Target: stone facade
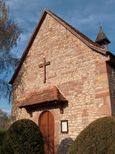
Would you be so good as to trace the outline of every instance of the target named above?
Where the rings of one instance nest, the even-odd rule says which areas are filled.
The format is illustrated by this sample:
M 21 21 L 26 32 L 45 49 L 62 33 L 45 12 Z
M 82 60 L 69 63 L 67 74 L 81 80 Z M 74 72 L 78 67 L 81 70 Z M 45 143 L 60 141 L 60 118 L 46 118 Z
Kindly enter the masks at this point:
M 13 83 L 13 105 L 12 112 L 13 116 L 17 119 L 27 118 L 31 119 L 38 124 L 40 114 L 45 110 L 49 110 L 53 114 L 55 121 L 55 151 L 61 154 L 61 149 L 58 148 L 62 146 L 63 151 L 64 154 L 64 146 L 66 151 L 68 146 L 85 127 L 90 123 L 96 119 L 101 117 L 108 116 L 112 115 L 111 104 L 108 79 L 106 62 L 109 60 L 109 56 L 99 53 L 95 51 L 89 47 L 81 40 L 73 34 L 65 27 L 56 20 L 49 14 L 47 14 L 41 25 L 37 34 L 21 67 Z M 29 114 L 25 108 L 19 108 L 18 103 L 30 92 L 35 91 L 39 89 L 47 87 L 52 85 L 56 86 L 63 95 L 68 101 L 68 106 L 64 108 L 63 114 L 61 113 L 59 108 L 54 108 L 38 109 L 30 114 Z M 43 61 L 44 56 L 46 59 L 46 61 L 50 61 L 50 65 L 47 66 L 46 71 L 46 83 L 43 83 L 43 68 L 39 68 L 39 63 L 40 65 Z M 68 120 L 68 133 L 61 133 L 60 124 L 61 120 Z M 64 143 L 63 145 L 60 143 Z

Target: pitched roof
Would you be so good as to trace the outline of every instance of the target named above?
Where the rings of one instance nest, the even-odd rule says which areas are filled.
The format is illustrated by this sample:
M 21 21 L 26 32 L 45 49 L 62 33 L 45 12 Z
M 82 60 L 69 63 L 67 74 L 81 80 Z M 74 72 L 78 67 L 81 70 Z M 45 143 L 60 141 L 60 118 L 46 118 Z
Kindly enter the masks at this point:
M 42 89 L 36 90 L 38 91 L 34 91 L 30 93 L 29 93 L 25 96 L 23 97 L 25 98 L 21 98 L 23 99 L 19 101 L 17 105 L 20 107 L 32 106 L 33 105 L 45 104 L 49 103 L 51 104 L 53 102 L 59 102 L 64 103 L 62 102 L 67 102 L 66 98 L 65 98 L 56 86 L 50 86 Z
M 19 64 L 16 69 L 10 81 L 9 80 L 9 84 L 12 84 L 17 76 L 18 72 L 19 72 L 22 65 L 25 59 L 27 54 L 28 54 L 30 47 L 31 47 L 34 40 L 40 28 L 40 27 L 42 24 L 47 14 L 48 14 L 58 22 L 62 25 L 74 35 L 78 38 L 89 47 L 95 51 L 102 54 L 102 55 L 106 55 L 106 50 L 100 46 L 96 43 L 94 42 L 82 33 L 70 25 L 62 19 L 50 11 L 49 10 L 45 10 L 42 15 L 40 20 L 32 35 L 32 37 L 31 37 L 29 42 L 23 54 Z
M 107 37 L 102 28 L 101 26 L 100 29 L 95 42 L 98 43 L 109 44 L 110 42 L 110 41 Z

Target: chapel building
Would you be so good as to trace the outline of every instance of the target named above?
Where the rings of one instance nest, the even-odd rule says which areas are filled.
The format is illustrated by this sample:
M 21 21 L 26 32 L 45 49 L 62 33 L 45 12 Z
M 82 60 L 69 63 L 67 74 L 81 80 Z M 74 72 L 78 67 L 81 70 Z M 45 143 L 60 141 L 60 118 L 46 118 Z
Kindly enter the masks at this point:
M 51 11 L 45 10 L 31 38 L 23 55 L 17 68 L 14 73 L 12 78 L 10 82 L 13 88 L 12 93 L 13 102 L 12 107 L 12 114 L 15 120 L 27 118 L 33 120 L 40 128 L 45 140 L 45 150 L 46 154 L 52 154 L 57 153 L 61 154 L 66 153 L 68 149 L 72 142 L 81 131 L 89 124 L 96 119 L 107 116 L 115 116 L 115 56 L 109 52 L 107 47 L 110 42 L 101 27 L 95 42 L 94 42 L 53 13 Z

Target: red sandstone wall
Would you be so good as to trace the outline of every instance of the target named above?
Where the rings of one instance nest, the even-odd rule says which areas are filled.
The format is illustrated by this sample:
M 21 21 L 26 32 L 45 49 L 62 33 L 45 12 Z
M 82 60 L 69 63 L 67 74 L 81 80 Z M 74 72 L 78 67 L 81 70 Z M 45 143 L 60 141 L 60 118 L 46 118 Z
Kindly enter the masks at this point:
M 60 114 L 59 109 L 51 109 L 50 111 L 54 114 L 55 120 L 55 146 L 57 146 L 62 139 L 71 137 L 69 138 L 75 139 L 79 132 L 91 122 L 96 119 L 100 117 L 111 115 L 111 109 L 108 82 L 106 64 L 107 57 L 93 51 L 78 39 L 49 15 L 47 15 L 30 50 L 24 63 L 13 85 L 13 114 L 18 118 L 29 118 L 33 119 L 37 124 L 38 122 L 40 112 L 34 112 L 31 118 L 25 109 L 20 109 L 16 108 L 15 104 L 25 96 L 25 94 L 36 89 L 46 87 L 49 85 L 56 85 L 68 101 L 68 107 L 64 109 L 64 114 Z M 43 69 L 38 67 L 43 61 L 44 56 L 48 62 L 50 60 L 50 64 L 47 68 L 47 81 L 45 85 L 43 82 Z M 69 130 L 68 134 L 64 134 L 60 133 L 60 120 L 68 120 L 69 126 Z

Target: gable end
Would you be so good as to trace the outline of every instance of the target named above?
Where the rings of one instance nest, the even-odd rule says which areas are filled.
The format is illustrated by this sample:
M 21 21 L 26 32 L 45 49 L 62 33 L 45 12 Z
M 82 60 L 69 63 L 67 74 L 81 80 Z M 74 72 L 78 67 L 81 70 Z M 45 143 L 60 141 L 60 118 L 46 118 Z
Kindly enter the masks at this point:
M 34 31 L 31 38 L 30 39 L 30 40 L 23 54 L 19 64 L 16 69 L 10 81 L 9 80 L 9 84 L 13 84 L 14 81 L 17 76 L 19 71 L 20 71 L 22 65 L 29 51 L 29 50 L 31 47 L 41 26 L 47 14 L 48 14 L 58 22 L 62 25 L 74 35 L 79 39 L 85 44 L 92 49 L 97 52 L 103 55 L 103 56 L 107 56 L 106 52 L 107 54 L 106 50 L 101 47 L 96 43 L 91 40 L 86 36 L 84 34 L 77 30 L 62 19 L 50 11 L 46 10 L 45 10 L 42 15 L 39 22 Z

